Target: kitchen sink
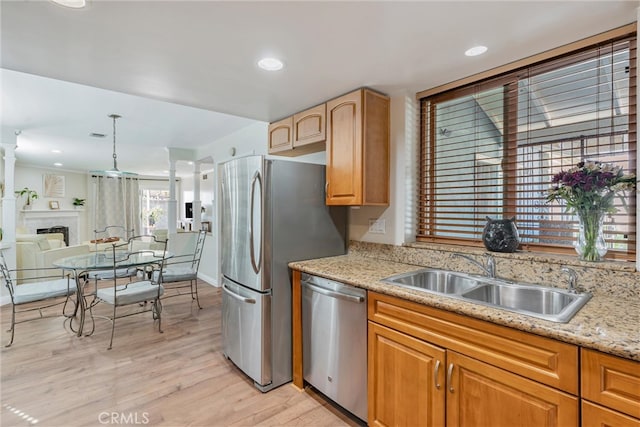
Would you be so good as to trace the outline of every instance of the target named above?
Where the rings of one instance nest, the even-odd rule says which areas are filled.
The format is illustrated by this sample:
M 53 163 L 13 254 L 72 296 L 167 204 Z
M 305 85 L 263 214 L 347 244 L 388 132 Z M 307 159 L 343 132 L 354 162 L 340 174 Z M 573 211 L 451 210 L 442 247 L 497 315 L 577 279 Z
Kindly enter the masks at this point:
M 586 302 L 590 299 L 591 295 L 587 293 L 573 293 L 560 289 L 541 286 L 534 286 L 519 284 L 493 282 L 483 284 L 461 294 L 462 298 L 475 302 L 520 313 L 527 314 L 548 320 L 559 322 L 568 322 Z
M 453 271 L 434 269 L 423 269 L 415 271 L 396 275 L 383 279 L 383 282 L 408 288 L 493 307 L 556 322 L 566 323 L 578 312 L 591 297 L 590 293 L 577 293 L 562 289 L 538 285 L 516 283 L 488 277 L 472 275 Z
M 382 280 L 385 282 L 395 284 L 410 288 L 441 294 L 458 294 L 462 292 L 478 286 L 477 279 L 462 273 L 443 270 L 431 269 L 425 269 L 412 272 L 399 274 Z

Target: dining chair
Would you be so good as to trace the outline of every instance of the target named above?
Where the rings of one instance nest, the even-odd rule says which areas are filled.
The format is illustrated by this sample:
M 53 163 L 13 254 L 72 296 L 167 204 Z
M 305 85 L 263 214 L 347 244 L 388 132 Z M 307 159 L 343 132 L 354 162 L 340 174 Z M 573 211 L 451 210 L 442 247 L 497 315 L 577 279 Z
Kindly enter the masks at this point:
M 191 294 L 192 300 L 196 301 L 199 309 L 202 309 L 198 296 L 197 275 L 206 236 L 206 231 L 202 230 L 196 233 L 178 233 L 169 240 L 169 251 L 174 255 L 167 262 L 161 276 L 157 270 L 154 273 L 155 278 L 161 282 L 165 288 L 164 298 Z M 180 240 L 191 238 L 185 245 L 180 245 Z M 181 293 L 179 290 L 189 288 L 189 293 Z M 167 292 L 174 289 L 176 292 Z M 193 237 L 195 234 L 195 242 Z
M 165 292 L 161 282 L 162 276 L 162 271 L 165 262 L 167 241 L 160 241 L 150 234 L 141 236 L 133 236 L 123 243 L 112 245 L 112 252 L 110 256 L 113 262 L 111 285 L 98 288 L 95 295 L 95 302 L 89 305 L 89 311 L 92 320 L 95 324 L 93 309 L 102 302 L 113 307 L 112 316 L 99 316 L 111 321 L 112 330 L 108 350 L 112 348 L 116 319 L 144 313 L 151 311 L 153 319 L 158 321 L 158 329 L 162 334 L 161 319 L 162 306 L 160 298 Z M 159 271 L 158 279 L 153 277 L 127 281 L 118 275 L 118 271 L 137 267 L 149 264 Z M 136 306 L 136 310 L 119 314 L 118 309 L 125 306 Z M 149 249 L 149 245 L 153 245 L 156 249 Z
M 94 240 L 90 241 L 95 245 L 94 249 L 95 253 L 102 252 L 108 253 L 112 250 L 111 246 L 104 248 L 104 243 L 109 243 L 128 242 L 128 240 L 134 233 L 134 229 L 127 229 L 123 226 L 106 226 L 104 229 L 94 230 Z M 103 280 L 112 280 L 114 277 L 114 273 L 116 278 L 122 278 L 124 277 L 131 278 L 137 274 L 137 269 L 135 268 L 124 268 L 114 272 L 113 270 L 102 270 L 92 271 L 88 273 L 88 279 L 94 281 L 96 291 L 98 286 L 98 281 Z M 99 249 L 100 246 L 104 249 Z
M 4 347 L 10 347 L 14 341 L 16 324 L 40 319 L 59 316 L 59 314 L 44 314 L 42 310 L 63 304 L 62 315 L 69 319 L 76 316 L 78 308 L 78 300 L 74 300 L 74 308 L 72 314 L 66 314 L 68 304 L 71 296 L 76 295 L 77 290 L 75 278 L 70 277 L 69 273 L 54 267 L 33 269 L 9 269 L 2 251 L 0 251 L 0 264 L 1 276 L 9 293 L 12 312 L 10 329 L 11 335 L 10 342 Z M 32 317 L 17 321 L 16 315 L 37 310 L 39 317 Z M 25 283 L 16 284 L 16 278 L 19 273 L 25 278 Z

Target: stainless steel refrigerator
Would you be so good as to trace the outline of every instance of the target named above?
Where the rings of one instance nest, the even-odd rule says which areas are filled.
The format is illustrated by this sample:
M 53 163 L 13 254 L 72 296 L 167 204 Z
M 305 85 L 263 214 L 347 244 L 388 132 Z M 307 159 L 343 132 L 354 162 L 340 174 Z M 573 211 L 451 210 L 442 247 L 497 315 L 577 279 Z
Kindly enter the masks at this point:
M 250 156 L 232 160 L 221 165 L 219 170 L 221 239 L 222 327 L 224 354 L 253 380 L 257 388 L 265 392 L 292 380 L 291 309 L 291 277 L 288 266 L 291 261 L 345 254 L 347 245 L 347 207 L 326 207 L 325 202 L 325 166 L 282 160 L 267 159 L 262 156 Z

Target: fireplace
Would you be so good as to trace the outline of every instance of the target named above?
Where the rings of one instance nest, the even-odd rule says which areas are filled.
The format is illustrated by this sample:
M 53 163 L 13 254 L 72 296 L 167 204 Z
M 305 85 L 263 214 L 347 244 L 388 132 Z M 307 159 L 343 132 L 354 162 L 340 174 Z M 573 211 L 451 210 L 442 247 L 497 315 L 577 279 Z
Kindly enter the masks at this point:
M 36 231 L 37 234 L 45 234 L 58 233 L 62 233 L 64 237 L 64 241 L 67 247 L 68 245 L 69 247 L 69 227 L 65 226 L 51 226 L 53 227 L 45 228 L 38 228 Z
M 22 226 L 26 231 L 27 234 L 46 233 L 51 233 L 50 229 L 54 227 L 67 227 L 67 234 L 65 234 L 65 243 L 68 242 L 68 245 L 78 245 L 80 240 L 80 230 L 79 211 L 75 210 L 60 210 L 54 211 L 50 210 L 44 211 L 33 210 L 22 212 L 23 221 Z

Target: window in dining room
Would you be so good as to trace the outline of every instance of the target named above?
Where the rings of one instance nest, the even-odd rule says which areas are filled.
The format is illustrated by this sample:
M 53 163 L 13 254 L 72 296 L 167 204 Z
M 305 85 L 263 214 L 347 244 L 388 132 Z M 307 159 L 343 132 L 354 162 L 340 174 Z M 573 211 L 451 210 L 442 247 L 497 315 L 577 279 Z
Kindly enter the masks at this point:
M 141 229 L 143 230 L 143 234 L 153 234 L 153 231 L 157 229 L 168 229 L 168 212 L 169 190 L 159 189 L 143 188 L 141 191 Z

